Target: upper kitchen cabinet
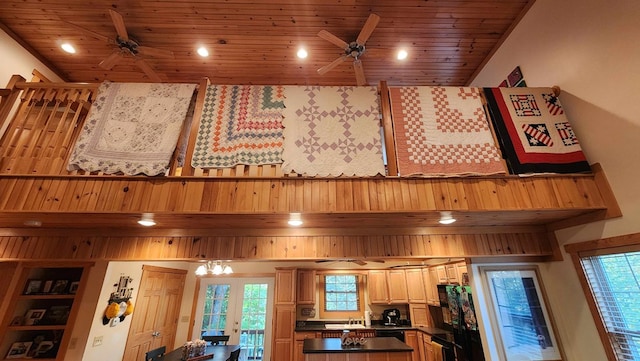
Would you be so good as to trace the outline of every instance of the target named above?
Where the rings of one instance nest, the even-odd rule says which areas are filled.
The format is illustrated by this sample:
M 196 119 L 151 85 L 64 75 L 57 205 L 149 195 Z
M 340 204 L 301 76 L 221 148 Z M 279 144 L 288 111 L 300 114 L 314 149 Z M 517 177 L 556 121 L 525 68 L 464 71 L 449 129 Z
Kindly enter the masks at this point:
M 299 305 L 314 305 L 316 301 L 316 270 L 299 269 L 297 272 L 297 288 L 296 303 Z
M 296 270 L 294 269 L 286 269 L 277 269 L 275 277 L 275 303 L 279 305 L 295 305 L 295 300 L 296 286 L 295 288 Z
M 404 271 L 406 276 L 407 291 L 408 299 L 409 303 L 426 303 L 426 299 L 422 269 L 417 268 L 415 269 L 407 269 Z
M 409 302 L 406 279 L 404 270 L 369 270 L 368 275 L 367 286 L 369 294 L 369 301 L 373 304 L 382 304 L 405 303 Z

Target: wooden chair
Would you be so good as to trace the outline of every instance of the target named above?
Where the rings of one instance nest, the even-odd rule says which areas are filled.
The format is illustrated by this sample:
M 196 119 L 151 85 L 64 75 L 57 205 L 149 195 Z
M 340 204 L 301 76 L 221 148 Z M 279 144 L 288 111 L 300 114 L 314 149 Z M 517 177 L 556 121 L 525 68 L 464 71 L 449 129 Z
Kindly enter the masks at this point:
M 231 352 L 230 356 L 227 361 L 238 361 L 241 349 L 234 350 L 236 351 Z
M 157 360 L 166 353 L 166 346 L 163 346 L 149 351 L 145 354 L 145 361 L 153 361 Z
M 337 330 L 335 331 L 322 331 L 321 335 L 323 339 L 324 338 L 339 338 L 343 335 L 343 331 L 341 330 Z
M 202 336 L 203 340 L 211 343 L 211 345 L 226 345 L 229 340 L 230 336 L 228 335 L 221 335 L 219 336 Z

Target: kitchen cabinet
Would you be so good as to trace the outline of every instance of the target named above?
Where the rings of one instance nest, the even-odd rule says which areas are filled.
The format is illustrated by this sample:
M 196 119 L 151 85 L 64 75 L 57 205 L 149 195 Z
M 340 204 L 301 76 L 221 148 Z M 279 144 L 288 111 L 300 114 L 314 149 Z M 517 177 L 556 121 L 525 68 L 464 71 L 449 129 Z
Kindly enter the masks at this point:
M 424 360 L 427 361 L 436 361 L 434 352 L 431 340 L 431 336 L 427 334 L 423 334 L 423 340 L 425 351 L 425 355 Z M 441 360 L 436 360 L 439 361 Z
M 466 283 L 470 280 L 469 279 L 467 267 L 466 263 L 458 263 L 455 265 L 456 269 L 456 273 L 458 282 L 462 285 Z M 465 276 L 466 278 L 466 282 L 465 281 Z
M 431 325 L 429 313 L 427 304 L 423 303 L 419 304 L 409 304 L 409 310 L 411 322 L 412 326 L 429 326 Z
M 411 361 L 420 361 L 419 356 L 420 356 L 419 349 L 417 333 L 417 331 L 413 330 L 409 330 L 404 332 L 405 338 L 405 343 L 411 347 L 413 348 L 413 352 L 411 354 Z
M 417 268 L 415 269 L 406 269 L 405 272 L 407 288 L 407 292 L 408 298 L 409 303 L 426 303 L 426 299 L 423 276 L 422 269 Z
M 308 338 L 318 338 L 317 332 L 296 332 L 294 337 L 295 341 L 295 350 L 294 361 L 305 361 L 305 357 L 303 353 L 303 348 L 304 340 Z
M 408 303 L 407 286 L 404 270 L 372 270 L 368 272 L 367 286 L 370 304 L 376 304 Z
M 447 264 L 449 265 L 445 265 L 446 279 L 446 283 L 449 284 L 459 283 L 459 280 L 457 275 L 457 271 L 456 264 Z
M 299 305 L 315 305 L 316 301 L 316 270 L 297 270 L 297 288 L 296 303 Z
M 425 347 L 424 342 L 424 338 L 425 334 L 422 332 L 418 332 L 418 342 L 419 360 L 422 361 L 426 361 Z
M 296 290 L 295 283 L 296 269 L 277 269 L 275 276 L 275 304 L 284 305 L 284 304 L 295 305 L 295 294 Z
M 439 299 L 437 291 L 437 285 L 439 284 L 438 271 L 436 267 L 431 267 L 427 269 L 428 275 L 428 284 L 425 285 L 427 292 L 427 304 L 439 306 Z
M 11 355 L 12 359 L 40 358 L 51 360 L 63 360 L 70 341 L 71 331 L 77 316 L 88 273 L 88 269 L 93 263 L 20 263 L 15 269 L 13 287 L 9 292 L 11 299 L 7 306 L 0 325 L 0 335 L 3 335 L 0 345 L 0 357 Z M 23 351 L 25 356 L 19 358 Z

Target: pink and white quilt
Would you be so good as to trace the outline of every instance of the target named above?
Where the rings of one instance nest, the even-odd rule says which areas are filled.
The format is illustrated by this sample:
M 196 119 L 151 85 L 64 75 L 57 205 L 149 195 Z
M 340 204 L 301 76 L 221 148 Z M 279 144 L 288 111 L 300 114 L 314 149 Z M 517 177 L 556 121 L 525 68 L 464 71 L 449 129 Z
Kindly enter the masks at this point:
M 357 87 L 343 86 L 337 87 L 321 86 L 285 86 L 285 93 L 284 134 L 285 142 L 283 156 L 283 169 L 285 173 L 292 172 L 312 176 L 373 176 L 385 173 L 381 144 L 378 95 L 375 87 Z
M 282 86 L 256 86 L 212 85 L 207 87 L 200 126 L 191 163 L 193 167 L 210 168 L 232 167 L 239 164 L 251 165 L 278 164 L 282 162 L 283 133 L 282 121 L 284 106 L 284 95 Z
M 96 99 L 93 103 L 80 135 L 69 160 L 68 169 L 72 171 L 80 169 L 91 172 L 103 172 L 109 174 L 122 172 L 127 175 L 144 174 L 151 176 L 160 175 L 166 173 L 173 152 L 176 146 L 196 85 L 192 84 L 126 83 L 103 82 L 99 87 Z
M 464 175 L 485 175 L 506 173 L 484 112 L 479 89 L 464 87 L 389 87 L 398 162 L 398 168 L 400 175 L 454 176 Z

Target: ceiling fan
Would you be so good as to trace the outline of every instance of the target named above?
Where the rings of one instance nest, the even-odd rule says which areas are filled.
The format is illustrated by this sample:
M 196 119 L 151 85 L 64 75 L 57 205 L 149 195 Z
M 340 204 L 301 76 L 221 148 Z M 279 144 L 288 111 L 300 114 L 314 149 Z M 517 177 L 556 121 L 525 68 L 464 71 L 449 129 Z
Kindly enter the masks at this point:
M 108 9 L 117 34 L 115 39 L 109 37 L 95 32 L 70 22 L 66 22 L 81 31 L 95 38 L 117 46 L 112 53 L 99 63 L 100 67 L 106 70 L 110 70 L 124 57 L 129 56 L 133 58 L 136 65 L 139 68 L 154 82 L 161 82 L 162 80 L 155 70 L 140 56 L 147 57 L 174 58 L 173 51 L 159 49 L 145 46 L 142 46 L 128 34 L 122 15 L 112 9 Z
M 332 43 L 344 50 L 344 54 L 330 63 L 318 69 L 317 71 L 321 76 L 348 59 L 353 57 L 353 65 L 355 73 L 357 85 L 361 86 L 367 84 L 362 64 L 360 57 L 366 52 L 365 44 L 378 24 L 380 17 L 375 14 L 370 14 L 368 18 L 355 41 L 348 43 L 342 40 L 336 36 L 325 30 L 321 30 L 318 34 L 319 37 Z
M 367 264 L 367 263 L 368 262 L 362 259 L 325 259 L 323 260 L 318 260 L 314 261 L 317 263 L 336 262 L 347 262 L 354 263 L 358 265 L 363 266 Z M 378 263 L 385 263 L 385 260 L 373 259 L 368 260 L 368 261 Z

